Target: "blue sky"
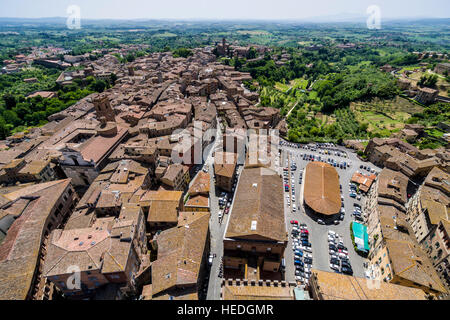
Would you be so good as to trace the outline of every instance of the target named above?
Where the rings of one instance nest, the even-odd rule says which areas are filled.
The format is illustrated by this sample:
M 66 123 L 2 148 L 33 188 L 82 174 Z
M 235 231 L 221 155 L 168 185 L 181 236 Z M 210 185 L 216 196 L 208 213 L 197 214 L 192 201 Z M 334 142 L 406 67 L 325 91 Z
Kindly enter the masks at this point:
M 382 18 L 438 17 L 450 17 L 450 0 L 309 0 L 224 0 L 220 1 L 214 0 L 0 0 L 0 17 L 23 17 L 28 18 L 51 17 L 63 17 L 67 16 L 66 10 L 69 5 L 78 5 L 81 9 L 81 17 L 87 19 L 145 19 L 149 18 L 164 19 L 290 19 L 300 20 L 313 17 L 332 16 L 343 14 L 357 14 L 365 16 L 367 7 L 371 5 L 377 5 L 381 8 Z

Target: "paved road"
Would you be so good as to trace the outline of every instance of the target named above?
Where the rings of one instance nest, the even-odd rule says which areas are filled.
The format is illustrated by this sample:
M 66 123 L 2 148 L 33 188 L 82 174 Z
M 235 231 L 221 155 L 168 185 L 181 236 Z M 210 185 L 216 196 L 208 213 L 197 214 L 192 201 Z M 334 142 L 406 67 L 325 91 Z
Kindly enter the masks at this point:
M 222 278 L 220 276 L 220 272 L 222 268 L 223 248 L 223 240 L 229 217 L 232 211 L 236 193 L 232 194 L 232 203 L 230 207 L 229 214 L 224 215 L 222 221 L 219 221 L 219 212 L 220 210 L 218 202 L 220 195 L 222 191 L 218 188 L 215 187 L 214 168 L 213 169 L 214 162 L 213 151 L 220 151 L 222 147 L 222 142 L 223 138 L 222 133 L 222 129 L 218 124 L 217 138 L 209 153 L 209 155 L 205 162 L 205 166 L 207 166 L 211 177 L 210 204 L 211 219 L 210 220 L 211 246 L 210 253 L 215 255 L 210 271 L 207 293 L 207 300 L 220 300 L 220 294 Z M 237 171 L 238 182 L 244 166 L 238 166 Z
M 356 202 L 362 205 L 363 197 L 362 201 L 358 201 L 349 197 L 349 183 L 354 172 L 358 170 L 361 172 L 360 165 L 364 163 L 359 160 L 354 152 L 341 147 L 335 148 L 346 152 L 347 156 L 346 158 L 330 155 L 322 155 L 318 152 L 313 152 L 309 150 L 286 147 L 282 147 L 284 155 L 287 152 L 291 160 L 297 164 L 297 172 L 292 172 L 296 185 L 296 198 L 297 213 L 292 213 L 291 209 L 286 204 L 287 220 L 296 220 L 307 225 L 310 233 L 310 241 L 312 245 L 313 257 L 313 268 L 325 271 L 332 271 L 329 266 L 328 242 L 327 237 L 328 230 L 332 230 L 339 234 L 343 239 L 344 244 L 348 249 L 349 257 L 355 276 L 364 277 L 364 272 L 363 263 L 366 261 L 354 251 L 352 244 L 350 232 L 350 224 L 353 220 L 351 213 L 353 210 L 353 203 Z M 303 191 L 303 185 L 299 185 L 299 179 L 300 171 L 304 169 L 309 161 L 304 161 L 302 155 L 306 153 L 333 159 L 337 161 L 351 161 L 352 166 L 346 170 L 338 168 L 337 169 L 342 187 L 342 193 L 344 197 L 344 204 L 346 211 L 344 221 L 340 221 L 339 225 L 334 225 L 332 220 L 328 225 L 320 225 L 315 221 L 316 217 L 306 214 L 302 199 Z M 294 279 L 295 269 L 293 265 L 292 249 L 291 238 L 285 255 L 286 263 L 286 279 Z M 288 226 L 289 234 L 291 233 L 292 227 L 288 221 Z M 381 170 L 375 167 L 371 164 L 370 166 L 378 172 Z M 281 164 L 285 165 L 285 161 Z

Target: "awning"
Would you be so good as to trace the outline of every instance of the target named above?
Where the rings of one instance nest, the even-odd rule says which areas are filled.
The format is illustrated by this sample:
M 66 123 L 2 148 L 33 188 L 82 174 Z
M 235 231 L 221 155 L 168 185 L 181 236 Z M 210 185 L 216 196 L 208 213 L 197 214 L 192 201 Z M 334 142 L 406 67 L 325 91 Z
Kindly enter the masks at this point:
M 368 238 L 367 227 L 364 225 L 357 222 L 353 222 L 352 225 L 352 229 L 355 240 L 355 243 L 359 251 L 367 252 L 370 250 L 368 242 Z

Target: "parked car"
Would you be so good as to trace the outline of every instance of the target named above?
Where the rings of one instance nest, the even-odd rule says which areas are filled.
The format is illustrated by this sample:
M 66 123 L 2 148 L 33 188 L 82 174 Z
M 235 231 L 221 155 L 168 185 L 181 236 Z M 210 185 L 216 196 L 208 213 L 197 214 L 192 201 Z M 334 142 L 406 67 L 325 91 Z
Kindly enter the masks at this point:
M 332 270 L 339 271 L 339 266 L 335 264 L 330 263 L 330 267 Z
M 211 266 L 213 263 L 214 255 L 212 254 L 210 254 L 208 260 L 208 264 Z
M 339 260 L 339 257 L 337 255 L 333 254 L 331 256 L 330 254 L 330 259 L 334 259 Z
M 303 246 L 299 246 L 299 249 L 303 251 L 303 252 L 307 252 L 312 253 L 312 251 L 310 247 Z
M 321 225 L 325 225 L 325 223 L 322 219 L 318 219 L 317 222 L 317 223 Z
M 349 268 L 347 269 L 352 269 L 351 264 L 346 261 L 341 261 L 341 262 L 342 267 Z
M 330 258 L 330 263 L 340 265 L 340 260 L 337 258 Z
M 339 258 L 345 258 L 348 256 L 344 254 L 345 253 L 339 252 L 338 254 Z
M 294 264 L 297 265 L 304 266 L 304 263 L 300 260 L 296 259 L 298 260 L 294 260 Z
M 341 272 L 348 275 L 353 275 L 353 270 L 349 268 L 345 267 L 341 267 Z
M 302 241 L 301 245 L 302 243 L 302 246 L 308 247 L 311 247 L 311 243 L 307 241 Z

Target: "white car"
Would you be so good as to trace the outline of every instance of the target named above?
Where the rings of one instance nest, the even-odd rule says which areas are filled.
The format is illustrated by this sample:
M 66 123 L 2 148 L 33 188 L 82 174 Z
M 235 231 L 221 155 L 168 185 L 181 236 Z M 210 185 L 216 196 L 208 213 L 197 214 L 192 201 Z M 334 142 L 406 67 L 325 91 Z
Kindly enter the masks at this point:
M 334 231 L 330 230 L 328 232 L 329 235 L 335 236 L 336 234 Z
M 312 253 L 312 252 L 311 248 L 303 246 L 304 245 L 302 245 L 298 247 L 298 249 L 303 251 L 304 253 L 307 252 Z
M 317 222 L 317 223 L 321 225 L 325 225 L 325 223 L 322 219 L 318 219 Z
M 345 214 L 345 209 L 343 206 L 340 211 L 341 214 Z
M 346 258 L 349 256 L 345 254 L 341 252 L 341 253 L 338 254 L 340 258 Z
M 333 270 L 340 271 L 340 269 L 338 265 L 330 263 L 330 268 Z
M 303 258 L 308 258 L 313 259 L 313 257 L 311 253 L 305 252 L 303 256 L 305 257 Z

